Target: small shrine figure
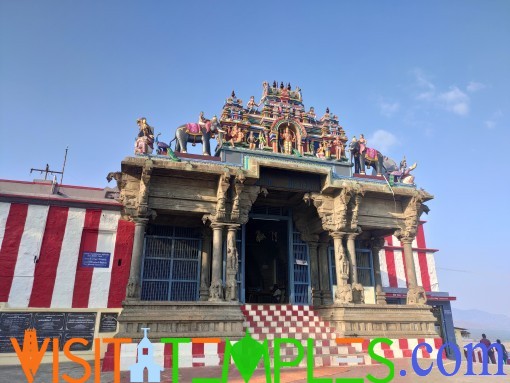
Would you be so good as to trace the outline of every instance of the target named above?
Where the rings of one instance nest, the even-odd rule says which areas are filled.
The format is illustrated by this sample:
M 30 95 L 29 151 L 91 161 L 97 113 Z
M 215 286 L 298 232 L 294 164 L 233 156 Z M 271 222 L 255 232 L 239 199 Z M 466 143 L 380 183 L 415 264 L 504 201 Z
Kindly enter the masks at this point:
M 367 142 L 363 134 L 360 134 L 359 142 L 360 146 L 360 154 L 362 154 L 366 149 Z
M 268 95 L 269 91 L 269 84 L 266 82 L 268 81 L 264 81 L 262 85 L 263 85 L 263 93 L 260 101 L 259 104 L 261 104 L 265 99 Z
M 326 140 L 323 142 L 324 150 L 324 154 L 326 159 L 331 159 L 331 142 Z
M 284 153 L 287 154 L 292 154 L 293 150 L 293 145 L 295 141 L 295 137 L 288 127 L 287 127 L 282 135 Z
M 279 116 L 280 112 L 280 108 L 275 104 L 273 107 L 272 114 L 272 118 L 277 118 Z
M 307 114 L 307 115 L 309 122 L 310 123 L 311 123 L 315 122 L 316 118 L 316 113 L 315 115 L 314 107 L 310 107 L 310 109 Z
M 232 147 L 234 147 L 236 143 L 240 143 L 244 141 L 245 134 L 244 133 L 241 128 L 238 127 L 238 125 L 235 125 L 229 129 L 229 137 L 230 137 L 228 141 L 230 142 Z
M 341 141 L 340 136 L 337 135 L 334 142 L 336 156 L 337 160 L 339 160 L 343 158 L 345 158 L 345 147 L 342 140 Z
M 259 104 L 256 103 L 254 99 L 254 96 L 251 96 L 247 104 L 248 113 L 254 113 L 258 110 L 255 108 L 259 107 Z
M 325 114 L 322 116 L 320 120 L 322 122 L 331 120 L 330 119 L 330 114 L 329 107 L 327 107 L 326 110 Z
M 140 117 L 137 121 L 139 128 L 139 132 L 136 140 L 135 147 L 135 154 L 150 154 L 153 152 L 154 134 L 154 130 L 147 122 L 145 117 Z
M 317 157 L 323 159 L 325 158 L 325 148 L 323 144 L 324 143 L 320 143 L 318 148 L 316 154 Z
M 259 135 L 258 139 L 259 145 L 259 149 L 263 150 L 267 145 L 267 140 L 265 132 L 260 132 Z
M 247 136 L 247 141 L 249 145 L 249 149 L 251 150 L 255 150 L 256 149 L 256 145 L 257 139 L 254 135 L 254 132 L 252 131 L 250 131 L 250 133 L 248 137 Z
M 300 87 L 296 86 L 295 90 L 296 98 L 298 101 L 302 101 L 302 95 Z

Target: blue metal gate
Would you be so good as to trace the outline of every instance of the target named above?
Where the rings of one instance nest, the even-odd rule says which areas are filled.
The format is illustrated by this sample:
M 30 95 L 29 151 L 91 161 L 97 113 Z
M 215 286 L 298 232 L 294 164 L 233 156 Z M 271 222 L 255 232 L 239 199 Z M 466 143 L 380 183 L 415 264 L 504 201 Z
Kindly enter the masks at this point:
M 201 236 L 199 231 L 191 228 L 187 228 L 151 225 L 145 238 L 142 271 L 141 300 L 158 301 L 194 301 L 199 299 L 201 252 Z
M 308 243 L 302 242 L 300 232 L 292 230 L 291 243 L 291 261 L 292 272 L 291 276 L 293 283 L 292 303 L 297 304 L 309 304 L 311 296 L 310 279 Z

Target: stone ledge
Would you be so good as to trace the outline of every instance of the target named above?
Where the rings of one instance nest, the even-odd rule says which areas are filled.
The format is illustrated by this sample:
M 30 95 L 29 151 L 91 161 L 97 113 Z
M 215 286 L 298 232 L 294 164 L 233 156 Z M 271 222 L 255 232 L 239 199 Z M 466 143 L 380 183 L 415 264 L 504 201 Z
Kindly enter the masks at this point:
M 438 336 L 435 329 L 436 319 L 432 313 L 429 306 L 423 305 L 410 306 L 398 305 L 387 305 L 367 304 L 363 305 L 343 304 L 335 304 L 330 306 L 325 306 L 315 307 L 315 309 L 324 320 L 329 322 L 332 327 L 334 327 L 338 335 L 343 336 L 351 336 L 368 337 L 381 336 L 393 338 L 429 338 Z

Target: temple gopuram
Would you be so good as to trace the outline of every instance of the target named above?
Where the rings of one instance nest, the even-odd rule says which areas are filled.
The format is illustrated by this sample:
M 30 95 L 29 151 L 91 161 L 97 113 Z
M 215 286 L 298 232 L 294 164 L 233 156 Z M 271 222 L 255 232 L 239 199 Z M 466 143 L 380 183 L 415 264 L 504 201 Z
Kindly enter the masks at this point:
M 394 344 L 380 352 L 389 358 L 409 357 L 418 343 L 427 342 L 433 351 L 419 350 L 418 358 L 434 358 L 443 343 L 455 341 L 449 294 L 439 289 L 434 257 L 437 250 L 426 247 L 422 215 L 433 195 L 416 187 L 405 158 L 400 165 L 370 146 L 362 135 L 347 135 L 337 116 L 327 108 L 322 116 L 317 116 L 313 107 L 305 108 L 301 88 L 275 82 L 263 82 L 261 99 L 251 96 L 245 104 L 233 92 L 210 120 L 200 112 L 198 120 L 177 127 L 173 141 L 164 144 L 146 117 L 139 118 L 134 154 L 121 161 L 120 170 L 108 173 L 108 181 L 115 180 L 117 188 L 100 189 L 65 185 L 43 180 L 31 182 L 0 180 L 0 259 L 7 260 L 0 281 L 0 352 L 5 354 L 4 364 L 18 361 L 8 339 L 22 339 L 25 328 L 36 328 L 39 336 L 94 338 L 132 338 L 133 343 L 121 346 L 121 369 L 125 370 L 137 360 L 137 340 L 153 341 L 155 358 L 171 368 L 172 349 L 158 341 L 163 337 L 199 339 L 180 346 L 179 367 L 221 364 L 226 340 L 240 340 L 248 331 L 255 340 L 267 340 L 271 349 L 275 338 L 299 339 L 306 348 L 306 338 L 315 339 L 315 365 L 347 365 L 337 359 L 343 357 L 362 365 L 372 363 L 365 349 L 372 338 L 388 337 Z M 100 352 L 104 355 L 103 370 L 113 369 L 114 344 L 102 345 Z M 290 345 L 281 348 L 283 360 L 293 360 L 296 350 Z M 336 337 L 362 338 L 364 343 L 336 344 Z M 82 357 L 94 359 L 92 342 L 80 349 Z M 188 145 L 203 149 L 201 154 L 188 153 Z

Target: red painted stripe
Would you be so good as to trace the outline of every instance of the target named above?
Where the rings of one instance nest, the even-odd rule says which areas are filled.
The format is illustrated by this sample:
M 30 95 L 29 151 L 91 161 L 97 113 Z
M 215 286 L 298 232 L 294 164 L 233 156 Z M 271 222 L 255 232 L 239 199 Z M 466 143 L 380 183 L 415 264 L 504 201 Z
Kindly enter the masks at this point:
M 98 232 L 101 214 L 101 210 L 95 210 L 87 209 L 86 211 L 84 228 L 82 234 L 80 249 L 76 270 L 75 282 L 73 292 L 73 297 L 72 308 L 87 308 L 89 299 L 91 282 L 92 281 L 93 267 L 81 267 L 83 252 L 95 252 L 97 247 Z
M 68 212 L 68 207 L 62 207 L 50 206 L 48 213 L 47 220 L 38 261 L 35 268 L 33 285 L 29 305 L 31 307 L 43 307 L 50 308 L 53 294 L 55 279 L 63 240 L 67 222 Z
M 6 222 L 3 243 L 2 241 L 0 252 L 0 302 L 7 302 L 12 284 L 19 248 L 25 225 L 28 209 L 28 204 L 11 204 Z
M 135 226 L 133 222 L 122 220 L 118 220 L 118 226 L 111 274 L 111 278 L 108 301 L 108 307 L 118 308 L 122 307 L 122 301 L 125 299 L 127 283 L 128 283 L 134 236 L 134 232 Z
M 397 275 L 396 273 L 395 258 L 394 251 L 389 249 L 385 249 L 385 253 L 389 283 L 390 287 L 398 287 Z M 392 236 L 387 236 L 386 240 L 389 246 L 393 246 L 392 240 Z
M 423 224 L 420 224 L 418 227 L 416 239 L 418 248 L 422 249 L 426 249 L 426 244 L 424 232 Z

